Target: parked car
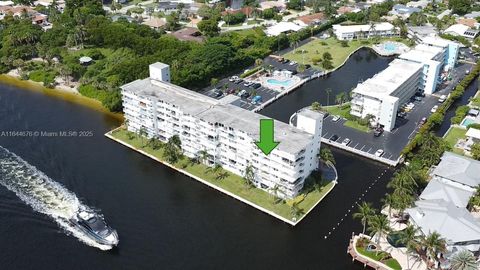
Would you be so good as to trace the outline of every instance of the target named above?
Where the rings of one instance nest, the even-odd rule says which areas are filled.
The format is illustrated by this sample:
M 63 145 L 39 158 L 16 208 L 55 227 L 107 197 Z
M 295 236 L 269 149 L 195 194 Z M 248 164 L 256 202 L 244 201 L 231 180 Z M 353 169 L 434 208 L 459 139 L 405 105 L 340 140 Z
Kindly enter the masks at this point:
M 441 95 L 438 101 L 438 102 L 442 103 L 446 101 L 445 100 L 447 99 L 447 96 L 445 95 Z
M 246 98 L 250 97 L 250 93 L 246 91 L 241 95 L 240 96 L 240 97 L 246 99 Z
M 253 96 L 251 103 L 252 104 L 260 104 L 262 101 L 262 97 L 258 95 L 254 97 Z
M 375 152 L 375 156 L 380 157 L 384 154 L 384 150 L 380 149 L 379 149 Z
M 350 139 L 346 138 L 342 141 L 342 143 L 341 144 L 346 146 L 352 141 Z
M 243 79 L 240 79 L 240 78 L 233 83 L 238 84 L 239 84 L 243 82 Z
M 424 117 L 420 120 L 419 125 L 422 125 L 426 123 L 427 119 L 428 118 Z
M 253 84 L 253 82 L 245 81 L 243 85 L 246 87 L 248 87 Z
M 383 128 L 377 128 L 373 131 L 375 132 L 373 133 L 375 137 L 379 137 L 384 131 Z
M 231 88 L 227 90 L 227 93 L 230 94 L 234 94 L 235 93 L 235 89 L 233 88 Z
M 253 83 L 251 86 L 252 88 L 257 89 L 261 87 L 261 84 L 259 83 Z
M 422 97 L 418 96 L 416 96 L 415 95 L 414 100 L 419 102 L 422 101 Z
M 214 96 L 217 97 L 217 98 L 222 96 L 223 94 L 223 92 L 221 90 L 217 89 L 215 89 L 214 92 Z
M 335 141 L 340 137 L 338 135 L 334 134 L 335 135 L 331 136 L 329 140 L 331 141 Z
M 242 90 L 236 95 L 241 97 L 243 94 L 247 92 L 246 90 Z
M 288 64 L 291 66 L 293 66 L 297 64 L 297 62 L 293 61 L 292 61 Z
M 340 117 L 336 115 L 334 115 L 331 120 L 334 122 L 336 122 L 340 120 Z
M 406 112 L 402 111 L 401 111 L 397 113 L 397 116 L 401 118 L 406 118 L 407 114 Z
M 425 93 L 422 91 L 417 91 L 415 94 L 415 96 L 421 97 L 425 97 Z
M 233 76 L 229 78 L 230 83 L 231 82 L 234 82 L 238 80 L 240 78 L 237 76 Z
M 438 109 L 438 105 L 436 105 L 432 107 L 431 112 L 431 113 L 435 113 Z

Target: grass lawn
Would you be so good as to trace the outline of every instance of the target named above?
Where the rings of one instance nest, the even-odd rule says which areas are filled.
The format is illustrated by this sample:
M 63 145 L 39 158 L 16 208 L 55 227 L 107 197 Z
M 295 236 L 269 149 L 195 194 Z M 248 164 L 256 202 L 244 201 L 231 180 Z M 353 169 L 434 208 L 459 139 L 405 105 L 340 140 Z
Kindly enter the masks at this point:
M 247 23 L 249 25 L 257 24 L 263 22 L 263 20 L 248 20 Z
M 389 256 L 389 254 L 385 252 L 381 251 L 377 253 L 376 251 L 368 251 L 363 247 L 359 247 L 357 246 L 356 248 L 359 253 L 376 261 L 382 262 L 384 264 L 396 270 L 402 270 L 401 266 L 396 259 L 392 258 L 386 260 L 382 260 L 385 256 Z
M 324 40 L 316 39 L 301 46 L 295 50 L 289 52 L 282 57 L 295 61 L 302 64 L 305 58 L 305 64 L 309 64 L 317 68 L 321 68 L 321 63 L 313 64 L 312 58 L 323 58 L 323 53 L 328 52 L 332 55 L 332 62 L 333 68 L 340 66 L 352 52 L 356 50 L 362 46 L 370 46 L 374 43 L 374 39 L 359 40 L 348 41 L 348 47 L 342 47 L 341 42 L 332 37 Z M 388 39 L 380 39 L 380 42 L 387 40 L 393 40 L 397 41 L 402 42 L 402 39 L 398 38 L 390 38 Z M 305 54 L 300 53 L 305 50 Z
M 456 127 L 452 127 L 446 135 L 445 138 L 446 142 L 454 149 L 454 145 L 456 144 L 459 139 L 462 139 L 466 138 L 465 135 L 467 131 L 468 130 Z
M 347 119 L 350 117 L 350 108 L 351 107 L 346 104 L 342 106 L 339 105 L 322 107 L 322 108 L 328 112 L 333 115 L 337 115 Z M 356 129 L 363 132 L 367 132 L 367 134 L 370 130 L 368 126 L 362 125 L 355 121 L 350 120 L 346 120 L 348 121 L 345 121 L 344 126 L 345 126 Z
M 480 94 L 477 94 L 471 101 L 471 103 L 473 106 L 480 107 Z
M 311 192 L 302 194 L 295 198 L 284 203 L 279 203 L 275 204 L 273 196 L 267 192 L 257 188 L 251 188 L 246 186 L 245 181 L 242 177 L 229 172 L 227 177 L 221 180 L 217 180 L 214 173 L 206 173 L 207 166 L 202 164 L 192 164 L 185 158 L 174 165 L 175 167 L 186 171 L 222 189 L 226 190 L 255 204 L 273 212 L 287 219 L 292 220 L 291 205 L 292 201 L 299 202 L 298 207 L 304 211 L 297 220 L 303 216 L 335 186 L 333 182 L 327 183 L 322 189 L 318 191 L 314 189 Z M 110 134 L 114 137 L 134 147 L 150 154 L 163 161 L 164 161 L 163 152 L 162 148 L 155 150 L 148 146 L 141 147 L 147 143 L 147 139 L 142 140 L 137 134 L 131 141 L 128 137 L 129 132 L 124 129 L 119 129 Z

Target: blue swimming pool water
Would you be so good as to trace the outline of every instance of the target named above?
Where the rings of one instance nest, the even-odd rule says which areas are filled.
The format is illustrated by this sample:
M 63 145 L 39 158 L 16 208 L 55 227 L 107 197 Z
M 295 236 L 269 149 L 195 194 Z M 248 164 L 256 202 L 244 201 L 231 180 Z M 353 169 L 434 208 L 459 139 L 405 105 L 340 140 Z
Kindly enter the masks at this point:
M 293 82 L 293 81 L 289 79 L 287 80 L 283 80 L 283 81 L 275 79 L 267 79 L 267 81 L 266 82 L 270 84 L 284 86 L 290 86 Z
M 469 118 L 465 118 L 467 119 L 464 119 L 461 125 L 465 126 L 466 127 L 471 124 L 475 123 L 474 119 Z
M 395 51 L 397 47 L 396 44 L 391 43 L 388 43 L 384 44 L 384 49 L 387 51 Z

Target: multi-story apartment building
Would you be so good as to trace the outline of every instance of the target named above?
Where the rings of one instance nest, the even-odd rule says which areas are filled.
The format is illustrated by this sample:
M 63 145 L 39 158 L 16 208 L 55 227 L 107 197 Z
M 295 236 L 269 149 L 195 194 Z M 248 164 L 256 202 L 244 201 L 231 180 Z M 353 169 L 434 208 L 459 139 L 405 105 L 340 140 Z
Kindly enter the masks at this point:
M 359 84 L 352 92 L 351 111 L 352 115 L 364 118 L 368 115 L 374 116 L 375 122 L 383 126 L 385 130 L 390 131 L 395 127 L 395 122 L 398 109 L 404 104 L 414 95 L 416 91 L 423 91 L 427 94 L 434 94 L 440 81 L 442 71 L 447 71 L 451 69 L 455 66 L 457 60 L 459 44 L 436 37 L 428 36 L 422 39 L 422 43 L 418 45 L 408 52 L 402 54 L 395 60 L 391 62 L 387 68 L 364 82 Z
M 440 75 L 443 69 L 445 56 L 447 52 L 444 48 L 430 46 L 425 44 L 420 44 L 408 52 L 404 53 L 399 56 L 399 59 L 402 59 L 423 64 L 423 75 L 421 79 L 420 88 L 422 90 L 427 94 L 431 94 L 435 92 L 438 84 L 440 80 Z
M 423 75 L 423 64 L 399 59 L 396 59 L 384 70 L 373 77 L 360 84 L 352 91 L 351 110 L 352 115 L 364 118 L 368 115 L 374 116 L 376 123 L 382 125 L 386 131 L 391 131 L 395 126 L 396 117 L 399 106 L 407 102 L 415 93 L 419 88 L 420 82 Z
M 443 60 L 444 64 L 444 70 L 449 70 L 454 68 L 457 62 L 460 46 L 458 43 L 451 41 L 443 39 L 437 36 L 425 36 L 427 37 L 423 37 L 421 42 L 426 45 L 433 47 L 441 48 L 445 51 L 444 55 L 445 59 Z
M 229 104 L 239 97 L 230 95 L 218 100 L 169 83 L 169 69 L 168 65 L 157 63 L 150 66 L 150 77 L 142 80 L 137 80 L 122 86 L 122 95 L 125 117 L 128 121 L 128 130 L 138 132 L 141 128 L 146 132 L 148 137 L 155 137 L 165 142 L 174 135 L 178 135 L 181 140 L 184 155 L 193 158 L 198 156 L 200 152 L 207 151 L 208 157 L 205 163 L 211 166 L 219 164 L 233 173 L 243 176 L 247 167 L 253 168 L 255 176 L 253 182 L 257 187 L 268 191 L 276 186 L 283 192 L 276 195 L 292 198 L 296 196 L 303 187 L 305 179 L 319 166 L 317 156 L 320 148 L 323 114 L 306 109 L 298 114 L 295 127 L 278 121 L 274 121 L 275 131 L 275 140 L 281 143 L 269 155 L 265 155 L 254 143 L 259 140 L 259 121 L 268 117 Z
M 370 24 L 360 25 L 343 25 L 339 24 L 333 25 L 333 31 L 336 36 L 338 40 L 348 40 L 361 39 L 375 37 L 390 37 L 399 35 L 399 31 L 391 24 L 387 22 L 383 22 L 381 23 Z

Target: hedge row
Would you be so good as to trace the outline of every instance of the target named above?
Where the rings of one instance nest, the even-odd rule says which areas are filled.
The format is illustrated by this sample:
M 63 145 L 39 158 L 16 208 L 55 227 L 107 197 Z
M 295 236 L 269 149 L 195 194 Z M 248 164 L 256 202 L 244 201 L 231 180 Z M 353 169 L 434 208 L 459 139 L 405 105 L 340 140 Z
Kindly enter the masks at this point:
M 466 87 L 479 75 L 480 71 L 480 60 L 474 67 L 470 73 L 470 74 L 464 77 L 450 94 L 446 101 L 438 108 L 437 112 L 433 113 L 428 119 L 426 123 L 420 128 L 418 133 L 413 139 L 402 151 L 402 155 L 407 155 L 417 148 L 421 144 L 422 138 L 425 134 L 431 131 L 435 126 L 439 125 L 443 122 L 446 112 L 451 105 L 464 94 Z

